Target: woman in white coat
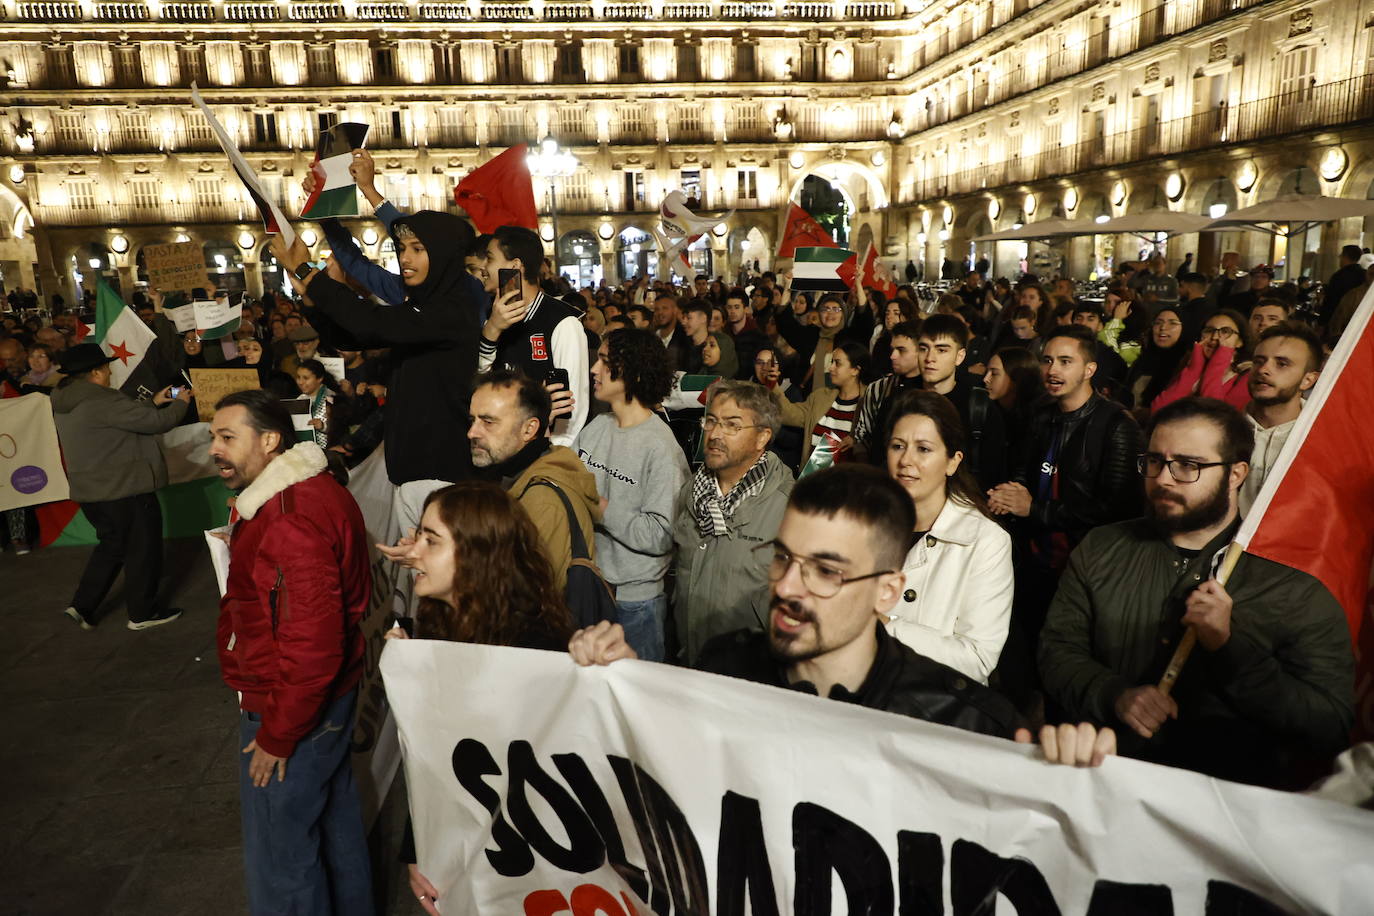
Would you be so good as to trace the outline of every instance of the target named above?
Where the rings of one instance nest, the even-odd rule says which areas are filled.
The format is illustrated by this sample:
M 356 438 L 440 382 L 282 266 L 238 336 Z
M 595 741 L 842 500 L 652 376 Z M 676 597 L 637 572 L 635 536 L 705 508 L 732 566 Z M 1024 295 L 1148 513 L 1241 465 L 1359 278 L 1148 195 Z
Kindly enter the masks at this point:
M 903 393 L 894 404 L 889 419 L 887 465 L 889 473 L 910 494 L 916 509 L 916 529 L 904 566 L 905 586 L 901 600 L 886 619 L 890 633 L 920 654 L 951 667 L 986 685 L 996 665 L 1008 633 L 1013 595 L 1012 543 L 1006 531 L 986 513 L 983 498 L 969 471 L 963 467 L 964 432 L 957 411 L 945 397 L 933 392 L 919 390 Z

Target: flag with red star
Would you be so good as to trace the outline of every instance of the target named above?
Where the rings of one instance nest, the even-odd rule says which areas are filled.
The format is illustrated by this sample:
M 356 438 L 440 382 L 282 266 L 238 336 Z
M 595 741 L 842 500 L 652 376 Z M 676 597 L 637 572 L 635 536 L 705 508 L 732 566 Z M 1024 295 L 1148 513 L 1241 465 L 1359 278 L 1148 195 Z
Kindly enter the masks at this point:
M 101 280 L 97 286 L 96 322 L 94 339 L 100 343 L 106 354 L 115 358 L 109 365 L 112 373 L 111 386 L 137 397 L 150 397 L 169 380 L 169 374 L 158 370 L 163 361 L 159 358 L 157 338 L 154 333 L 108 284 Z

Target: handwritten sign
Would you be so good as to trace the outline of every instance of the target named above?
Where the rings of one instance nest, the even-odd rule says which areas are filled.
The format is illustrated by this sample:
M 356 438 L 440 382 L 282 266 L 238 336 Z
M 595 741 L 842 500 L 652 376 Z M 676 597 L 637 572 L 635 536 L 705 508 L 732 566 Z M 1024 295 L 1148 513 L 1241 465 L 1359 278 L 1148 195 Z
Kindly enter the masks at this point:
M 146 269 L 150 286 L 163 292 L 188 291 L 197 288 L 214 289 L 209 282 L 202 247 L 196 241 L 145 246 L 143 250 Z
M 257 369 L 189 369 L 191 382 L 194 389 L 199 419 L 208 423 L 214 415 L 216 405 L 221 398 L 235 392 L 257 389 L 260 385 Z

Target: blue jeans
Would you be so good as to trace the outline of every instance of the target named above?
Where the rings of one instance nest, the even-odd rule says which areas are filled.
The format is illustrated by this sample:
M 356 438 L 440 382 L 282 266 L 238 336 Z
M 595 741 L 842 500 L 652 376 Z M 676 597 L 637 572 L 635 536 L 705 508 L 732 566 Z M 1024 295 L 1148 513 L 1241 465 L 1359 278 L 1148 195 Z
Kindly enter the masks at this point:
M 637 601 L 616 601 L 620 625 L 624 628 L 626 641 L 635 651 L 639 658 L 648 661 L 662 661 L 664 657 L 664 623 L 667 605 L 666 595 L 661 594 L 653 598 Z
M 274 772 L 268 787 L 253 787 L 247 773 L 252 754 L 240 754 L 240 787 L 243 842 L 250 911 L 255 916 L 323 916 L 374 913 L 369 858 L 359 799 L 351 767 L 351 736 L 357 689 L 330 703 L 318 727 L 301 740 L 288 760 L 284 779 L 279 782 Z M 240 749 L 249 745 L 261 726 L 261 716 L 255 713 L 240 712 Z

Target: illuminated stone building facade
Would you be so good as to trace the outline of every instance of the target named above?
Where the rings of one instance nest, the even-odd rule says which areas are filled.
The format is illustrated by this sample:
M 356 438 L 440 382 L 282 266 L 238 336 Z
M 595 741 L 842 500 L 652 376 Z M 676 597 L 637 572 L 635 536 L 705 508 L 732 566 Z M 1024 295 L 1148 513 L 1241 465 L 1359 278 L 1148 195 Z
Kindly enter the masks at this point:
M 732 277 L 744 262 L 770 266 L 784 204 L 817 175 L 842 192 L 851 247 L 873 240 L 888 259 L 937 272 L 943 261 L 989 257 L 1003 274 L 1026 254 L 1019 245 L 972 246 L 975 235 L 1056 214 L 1094 218 L 1162 206 L 1204 213 L 1295 192 L 1367 197 L 1374 188 L 1374 0 L 701 0 L 697 2 L 577 0 L 436 0 L 432 2 L 0 0 L 0 269 L 5 283 L 71 295 L 97 271 L 131 288 L 142 245 L 185 237 L 205 242 L 207 260 L 229 287 L 269 284 L 262 228 L 203 120 L 188 103 L 194 81 L 288 213 L 295 214 L 318 129 L 336 119 L 369 122 L 382 192 L 403 209 L 452 208 L 452 188 L 463 175 L 508 145 L 552 136 L 580 162 L 573 175 L 538 185 L 550 253 L 584 282 L 653 269 L 650 224 L 662 195 L 680 187 L 709 211 L 736 210 L 723 234 L 702 240 L 692 258 L 698 269 Z M 1332 266 L 1334 244 L 1374 236 L 1356 221 L 1284 243 L 1252 232 L 1172 240 L 1169 254 L 1195 251 L 1206 268 L 1221 249 L 1323 272 Z M 1136 239 L 1089 237 L 1031 257 L 1086 273 L 1138 248 Z M 366 221 L 356 228 L 374 259 L 388 258 L 386 235 Z

